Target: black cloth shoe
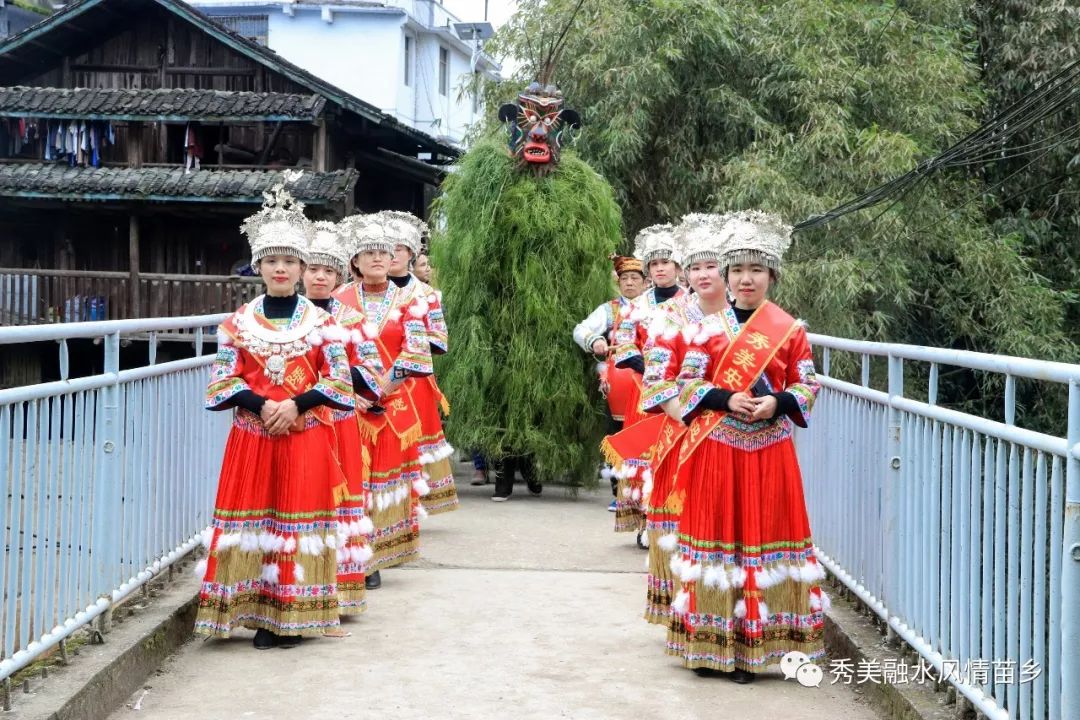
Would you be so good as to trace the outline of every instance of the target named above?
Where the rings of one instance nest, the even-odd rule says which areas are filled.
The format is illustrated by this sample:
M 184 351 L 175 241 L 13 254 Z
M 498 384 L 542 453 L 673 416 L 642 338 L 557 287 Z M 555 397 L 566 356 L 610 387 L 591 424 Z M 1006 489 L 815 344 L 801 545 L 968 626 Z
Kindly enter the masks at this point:
M 712 668 L 704 667 L 693 668 L 693 672 L 700 677 L 709 677 L 707 678 L 717 677 L 726 674 L 721 671 Z
M 365 577 L 365 588 L 369 590 L 378 589 L 381 585 L 381 580 L 380 571 L 373 572 Z
M 272 648 L 276 646 L 278 642 L 278 636 L 272 632 L 263 628 L 258 628 L 253 640 L 253 646 L 258 650 L 263 650 Z
M 301 636 L 297 635 L 291 636 L 279 636 L 277 644 L 278 647 L 284 649 L 289 649 L 297 647 L 301 642 Z
M 749 684 L 753 682 L 755 678 L 755 674 L 741 669 L 736 669 L 730 673 L 729 678 L 734 682 L 738 684 Z
M 543 486 L 539 481 L 531 480 L 527 482 L 527 487 L 531 494 L 539 496 L 542 492 Z

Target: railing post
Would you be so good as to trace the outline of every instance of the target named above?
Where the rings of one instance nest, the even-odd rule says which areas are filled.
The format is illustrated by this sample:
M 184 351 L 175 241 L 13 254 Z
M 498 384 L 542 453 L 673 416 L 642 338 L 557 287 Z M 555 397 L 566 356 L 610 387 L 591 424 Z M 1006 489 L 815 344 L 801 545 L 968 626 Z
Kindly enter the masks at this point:
M 884 534 L 882 566 L 887 596 L 884 600 L 886 606 L 896 606 L 899 590 L 898 567 L 897 563 L 903 552 L 902 539 L 899 532 L 899 513 L 903 497 L 899 486 L 903 473 L 901 412 L 890 404 L 892 399 L 903 397 L 903 359 L 890 354 L 888 358 L 888 392 L 890 399 L 888 414 L 888 435 L 886 439 L 887 457 L 883 458 L 884 466 L 882 470 L 884 475 L 882 506 L 882 515 Z
M 109 590 L 118 583 L 119 578 L 114 578 L 112 570 L 122 550 L 118 547 L 119 525 L 118 518 L 123 517 L 120 503 L 122 474 L 122 421 L 120 405 L 120 388 L 118 384 L 120 340 L 119 332 L 104 337 L 104 373 L 113 375 L 113 382 L 100 390 L 94 438 L 96 469 L 93 475 L 93 541 L 91 547 L 93 567 L 94 591 L 109 599 Z M 104 633 L 109 631 L 111 609 L 101 616 L 100 630 Z
M 1061 717 L 1065 720 L 1080 720 L 1080 682 L 1076 681 L 1080 668 L 1080 660 L 1076 651 L 1080 644 L 1080 615 L 1077 611 L 1077 606 L 1080 601 L 1080 461 L 1075 454 L 1080 441 L 1080 385 L 1076 379 L 1069 382 L 1069 392 L 1065 486 L 1065 507 L 1062 550 L 1061 595 L 1061 668 L 1048 668 L 1052 672 L 1060 672 L 1061 684 Z

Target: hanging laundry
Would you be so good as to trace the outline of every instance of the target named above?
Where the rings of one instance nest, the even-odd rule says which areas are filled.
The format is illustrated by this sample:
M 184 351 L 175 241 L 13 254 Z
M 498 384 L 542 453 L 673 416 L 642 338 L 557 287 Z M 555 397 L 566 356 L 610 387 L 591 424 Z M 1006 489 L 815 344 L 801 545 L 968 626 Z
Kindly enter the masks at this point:
M 190 173 L 192 169 L 199 170 L 201 165 L 202 152 L 202 148 L 196 136 L 196 128 L 189 123 L 185 127 L 183 138 L 183 147 L 185 162 L 185 174 Z
M 72 167 L 76 166 L 77 154 L 79 142 L 78 133 L 78 128 L 77 123 L 73 121 L 68 124 L 64 139 L 65 149 L 69 165 Z
M 78 166 L 83 167 L 87 165 L 87 155 L 89 148 L 89 143 L 86 122 L 82 120 L 79 125 L 79 136 L 77 156 L 77 162 Z

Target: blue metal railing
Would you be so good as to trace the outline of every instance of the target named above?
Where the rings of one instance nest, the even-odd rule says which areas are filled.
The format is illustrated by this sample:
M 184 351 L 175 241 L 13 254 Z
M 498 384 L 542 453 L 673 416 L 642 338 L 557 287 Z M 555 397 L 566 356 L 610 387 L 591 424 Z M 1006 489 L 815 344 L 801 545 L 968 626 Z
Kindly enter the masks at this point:
M 0 328 L 0 345 L 45 341 L 59 342 L 60 381 L 0 390 L 0 533 L 5 553 L 0 573 L 0 680 L 9 678 L 118 603 L 194 547 L 209 519 L 230 417 L 202 412 L 208 366 L 214 356 L 203 354 L 203 328 L 213 329 L 226 315 Z M 67 340 L 90 339 L 103 343 L 104 373 L 88 377 L 69 378 Z M 156 332 L 190 331 L 196 349 L 194 358 L 156 364 Z M 121 336 L 148 337 L 149 357 L 142 368 L 119 370 Z
M 890 635 L 907 643 L 979 711 L 996 720 L 1080 720 L 1080 366 L 952 350 L 855 341 L 811 334 L 811 342 L 823 351 L 822 386 L 811 431 L 799 435 L 798 444 L 814 536 L 824 565 L 887 623 Z M 937 404 L 940 365 L 1004 375 L 1004 423 L 944 408 Z M 1068 417 L 1065 438 L 1016 427 L 1016 378 L 1067 385 Z M 862 356 L 861 385 L 829 377 L 831 354 L 839 350 Z M 927 403 L 904 396 L 904 361 L 929 364 Z M 888 363 L 888 392 L 871 388 L 869 367 L 873 356 Z
M 811 334 L 811 342 L 823 350 L 822 389 L 811 430 L 798 439 L 812 524 L 823 564 L 887 623 L 891 633 L 911 646 L 981 712 L 991 718 L 1080 720 L 1080 375 L 1080 366 L 938 349 L 852 341 Z M 0 328 L 0 345 L 46 340 L 59 342 L 61 381 L 0 391 L 0 531 L 6 551 L 0 573 L 0 679 L 5 679 L 99 616 L 195 546 L 209 518 L 229 417 L 201 412 L 209 356 L 202 353 L 203 328 L 214 327 L 224 316 L 197 317 Z M 959 412 L 937 405 L 938 368 L 945 365 L 1004 375 L 1005 423 Z M 1066 438 L 1034 432 L 1015 426 L 1016 377 L 1066 384 L 1070 395 Z M 104 345 L 105 373 L 68 380 L 67 339 L 100 339 Z M 190 331 L 197 348 L 193 359 L 156 364 L 153 332 Z M 1042 671 L 1028 682 L 1005 682 L 991 673 L 985 682 L 969 673 L 972 665 L 994 661 L 1033 662 Z M 119 371 L 120 336 L 151 334 L 147 365 Z M 831 352 L 853 352 L 864 359 L 861 385 L 829 377 Z M 904 362 L 929 363 L 928 403 L 904 396 Z M 888 392 L 870 388 L 870 358 L 883 358 L 888 363 Z

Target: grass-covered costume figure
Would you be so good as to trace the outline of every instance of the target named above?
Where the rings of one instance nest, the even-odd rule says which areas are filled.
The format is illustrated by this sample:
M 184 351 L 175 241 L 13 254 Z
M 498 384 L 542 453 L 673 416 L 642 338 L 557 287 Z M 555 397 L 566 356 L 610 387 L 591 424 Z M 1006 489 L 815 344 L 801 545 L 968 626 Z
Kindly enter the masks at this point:
M 497 464 L 495 500 L 505 499 L 511 494 L 514 469 L 520 470 L 535 494 L 542 480 L 568 478 L 573 482 L 594 481 L 604 418 L 595 383 L 593 362 L 582 355 L 571 338 L 575 324 L 613 293 L 609 258 L 620 240 L 620 213 L 609 184 L 581 159 L 561 149 L 570 132 L 581 125 L 577 112 L 564 108 L 561 93 L 544 79 L 531 84 L 513 103 L 501 106 L 498 119 L 510 126 L 510 148 L 492 138 L 477 143 L 447 176 L 438 206 L 446 230 L 433 241 L 433 257 L 447 309 L 459 338 L 456 353 L 439 359 L 440 386 L 456 403 L 447 428 L 451 442 L 458 448 L 472 448 Z

